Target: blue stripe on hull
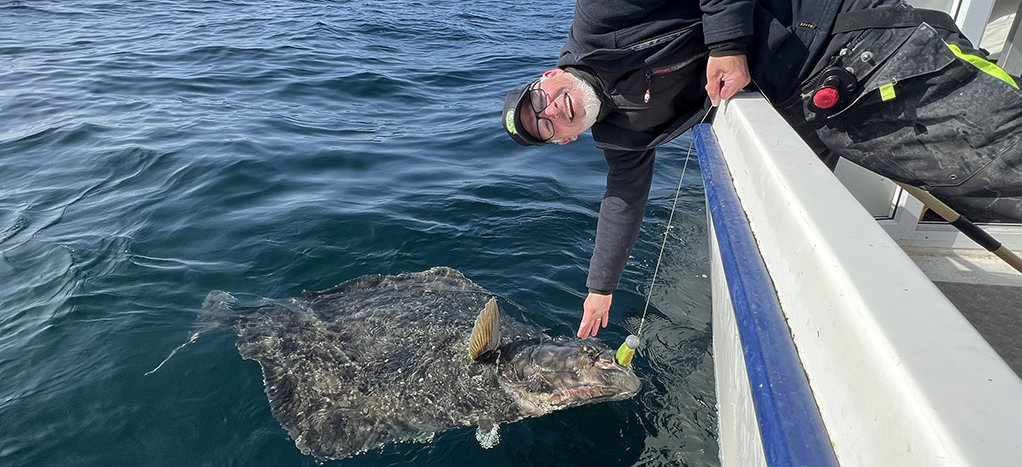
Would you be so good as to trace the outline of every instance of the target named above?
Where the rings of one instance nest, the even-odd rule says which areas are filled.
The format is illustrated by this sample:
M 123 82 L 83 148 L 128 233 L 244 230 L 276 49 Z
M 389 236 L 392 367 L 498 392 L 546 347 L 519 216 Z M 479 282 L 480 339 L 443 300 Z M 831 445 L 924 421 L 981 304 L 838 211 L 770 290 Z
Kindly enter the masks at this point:
M 695 142 L 706 192 L 708 208 L 717 238 L 725 276 L 734 310 L 766 460 L 769 466 L 834 466 L 838 465 L 829 437 L 816 405 L 769 275 L 764 264 L 715 137 L 709 124 L 700 124 L 694 128 Z

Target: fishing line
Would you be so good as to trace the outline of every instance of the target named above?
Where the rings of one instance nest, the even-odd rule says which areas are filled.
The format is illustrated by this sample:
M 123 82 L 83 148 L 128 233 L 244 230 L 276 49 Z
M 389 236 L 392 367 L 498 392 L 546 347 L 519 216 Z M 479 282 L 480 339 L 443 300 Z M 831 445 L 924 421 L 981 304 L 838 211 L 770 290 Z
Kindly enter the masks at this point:
M 143 375 L 148 376 L 154 373 L 164 366 L 177 352 L 190 344 L 195 342 L 199 336 L 200 332 L 196 331 L 192 335 L 188 341 L 180 345 L 171 352 L 158 366 Z
M 669 217 L 662 244 L 654 270 L 650 286 L 647 292 L 647 295 L 638 330 L 635 335 L 629 335 L 619 348 L 616 354 L 616 359 L 618 363 L 624 366 L 629 365 L 636 349 L 640 343 L 639 336 L 641 335 L 656 279 L 661 264 L 673 219 L 680 196 L 680 192 L 683 185 L 683 181 L 694 145 L 694 138 L 693 138 L 688 149 Z M 711 106 L 700 120 L 699 124 L 705 123 L 707 118 L 714 108 Z M 721 105 L 727 101 L 722 100 Z

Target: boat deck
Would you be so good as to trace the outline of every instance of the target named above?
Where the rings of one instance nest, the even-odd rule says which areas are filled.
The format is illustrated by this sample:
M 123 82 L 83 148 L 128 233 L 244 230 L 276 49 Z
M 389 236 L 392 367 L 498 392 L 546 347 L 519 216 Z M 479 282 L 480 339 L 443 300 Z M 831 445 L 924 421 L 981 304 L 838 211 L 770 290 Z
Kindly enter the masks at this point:
M 941 239 L 939 233 L 949 234 L 952 228 L 944 222 L 920 222 L 915 228 L 923 232 L 898 239 L 906 253 L 1018 376 L 1022 378 L 1022 339 L 1018 339 L 1022 324 L 1022 275 L 995 255 L 964 239 L 953 241 L 948 237 Z M 1019 254 L 1021 246 L 1017 232 L 1022 229 L 1017 225 L 1007 224 L 981 225 L 995 235 L 1009 249 Z
M 1022 327 L 1022 310 L 1018 304 L 1022 304 L 1022 287 L 1000 285 L 934 281 L 934 283 L 959 310 L 1010 367 L 1022 378 L 1022 342 L 1017 335 Z

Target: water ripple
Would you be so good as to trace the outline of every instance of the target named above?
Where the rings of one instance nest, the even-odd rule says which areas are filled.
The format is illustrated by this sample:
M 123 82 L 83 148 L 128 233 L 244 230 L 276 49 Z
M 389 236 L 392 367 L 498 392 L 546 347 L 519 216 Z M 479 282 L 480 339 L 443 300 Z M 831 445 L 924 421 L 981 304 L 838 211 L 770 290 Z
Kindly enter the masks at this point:
M 258 366 L 240 360 L 228 332 L 205 335 L 151 376 L 143 376 L 193 333 L 202 299 L 211 288 L 275 299 L 329 287 L 357 275 L 414 271 L 437 265 L 455 266 L 508 303 L 508 312 L 562 336 L 575 332 L 607 165 L 588 139 L 564 147 L 520 148 L 505 136 L 497 118 L 507 89 L 553 66 L 573 11 L 572 3 L 415 0 L 205 0 L 133 2 L 44 0 L 0 3 L 0 214 L 0 419 L 8 424 L 0 455 L 4 465 L 211 464 L 317 465 L 298 451 L 268 411 Z M 670 241 L 678 249 L 666 255 L 638 364 L 645 388 L 638 398 L 618 404 L 599 405 L 502 427 L 502 444 L 481 454 L 470 429 L 439 433 L 429 445 L 398 445 L 339 464 L 456 464 L 472 458 L 491 465 L 579 463 L 716 464 L 712 370 L 709 359 L 704 210 L 697 176 L 691 176 Z M 650 212 L 615 300 L 612 324 L 599 335 L 613 345 L 636 327 L 677 181 L 683 150 L 669 147 L 659 152 Z

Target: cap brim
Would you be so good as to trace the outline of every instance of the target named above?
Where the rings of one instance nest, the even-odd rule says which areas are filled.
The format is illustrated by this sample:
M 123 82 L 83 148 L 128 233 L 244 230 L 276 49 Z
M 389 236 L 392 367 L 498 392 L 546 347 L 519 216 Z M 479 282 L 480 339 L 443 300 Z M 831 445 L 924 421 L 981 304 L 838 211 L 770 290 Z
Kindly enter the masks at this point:
M 509 92 L 506 98 L 502 115 L 502 123 L 506 131 L 512 140 L 523 146 L 535 146 L 547 144 L 546 142 L 535 137 L 526 131 L 521 119 L 521 108 L 526 99 L 531 88 L 539 81 L 536 80 L 517 87 Z

